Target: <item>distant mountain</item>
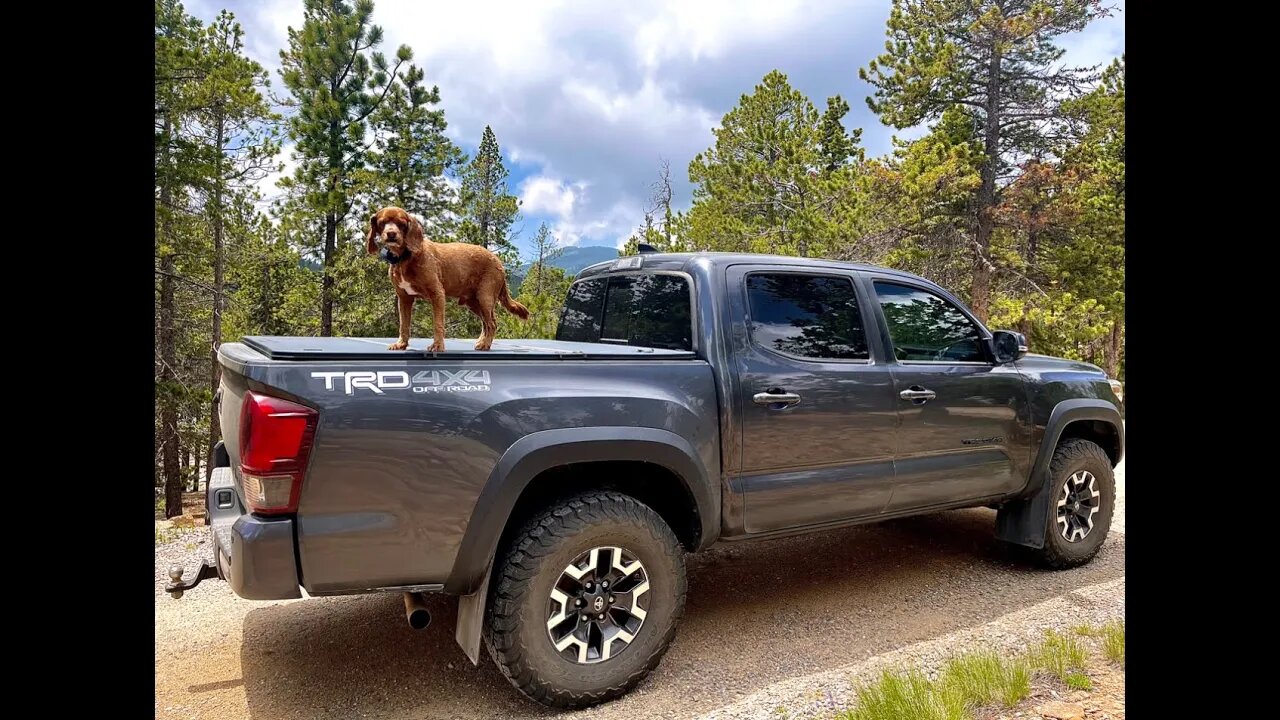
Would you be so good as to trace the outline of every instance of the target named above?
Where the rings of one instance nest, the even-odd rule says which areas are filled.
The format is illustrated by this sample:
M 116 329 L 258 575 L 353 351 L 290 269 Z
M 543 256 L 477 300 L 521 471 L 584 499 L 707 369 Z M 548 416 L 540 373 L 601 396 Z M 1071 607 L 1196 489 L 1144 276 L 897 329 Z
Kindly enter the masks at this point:
M 604 246 L 567 246 L 557 258 L 548 262 L 550 265 L 564 269 L 569 275 L 575 275 L 583 269 L 597 263 L 618 258 L 618 249 Z M 525 264 L 522 269 L 526 273 L 531 264 Z
M 564 248 L 561 254 L 554 259 L 547 262 L 548 265 L 561 268 L 571 277 L 590 265 L 619 258 L 618 249 L 604 246 L 569 246 Z M 533 263 L 526 263 L 514 271 L 508 279 L 512 294 L 518 294 L 519 288 Z

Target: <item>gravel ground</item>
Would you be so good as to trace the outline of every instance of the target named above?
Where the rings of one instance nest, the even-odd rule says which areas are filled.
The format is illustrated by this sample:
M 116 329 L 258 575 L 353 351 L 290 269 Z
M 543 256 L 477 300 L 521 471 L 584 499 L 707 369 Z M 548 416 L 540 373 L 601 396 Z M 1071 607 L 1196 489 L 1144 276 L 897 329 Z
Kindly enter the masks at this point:
M 948 654 L 973 646 L 1019 648 L 1045 628 L 1104 620 L 1124 614 L 1124 464 L 1118 471 L 1118 499 L 1113 532 L 1092 564 L 1074 570 L 1050 573 L 1029 568 L 992 537 L 993 510 L 964 510 L 771 541 L 726 543 L 688 559 L 689 589 L 685 618 L 668 655 L 649 679 L 627 697 L 589 711 L 559 714 L 524 701 L 487 658 L 473 668 L 453 641 L 456 601 L 438 595 L 429 599 L 434 621 L 426 631 L 408 628 L 399 594 L 262 602 L 240 600 L 221 582 L 207 581 L 175 602 L 162 593 L 170 563 L 191 566 L 211 553 L 206 528 L 176 532 L 176 539 L 156 547 L 155 583 L 156 718 L 422 718 L 460 720 L 499 718 L 776 718 L 779 705 L 798 715 L 820 713 L 833 702 L 849 702 L 854 678 L 905 662 L 934 666 Z
M 990 623 L 948 634 L 883 654 L 862 662 L 777 683 L 754 693 L 740 701 L 701 716 L 701 720 L 740 720 L 778 716 L 776 708 L 787 708 L 789 720 L 798 720 L 829 716 L 832 710 L 853 706 L 856 697 L 856 687 L 877 679 L 883 670 L 909 667 L 919 669 L 934 680 L 947 658 L 968 650 L 994 650 L 1008 654 L 1020 652 L 1042 639 L 1044 631 L 1052 629 L 1066 632 L 1079 625 L 1100 626 L 1111 620 L 1123 618 L 1125 611 L 1125 578 L 1085 587 L 1030 607 L 1007 614 Z

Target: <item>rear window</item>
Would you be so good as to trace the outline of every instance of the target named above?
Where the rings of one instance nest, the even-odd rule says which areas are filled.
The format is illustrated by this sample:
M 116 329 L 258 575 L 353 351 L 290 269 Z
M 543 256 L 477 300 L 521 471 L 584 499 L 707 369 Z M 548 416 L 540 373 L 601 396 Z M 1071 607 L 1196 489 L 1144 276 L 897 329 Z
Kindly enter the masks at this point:
M 692 350 L 692 341 L 690 292 L 686 278 L 670 275 L 646 274 L 642 275 L 622 275 L 584 280 L 574 283 L 570 288 L 556 337 L 557 341 L 600 342 L 680 350 Z

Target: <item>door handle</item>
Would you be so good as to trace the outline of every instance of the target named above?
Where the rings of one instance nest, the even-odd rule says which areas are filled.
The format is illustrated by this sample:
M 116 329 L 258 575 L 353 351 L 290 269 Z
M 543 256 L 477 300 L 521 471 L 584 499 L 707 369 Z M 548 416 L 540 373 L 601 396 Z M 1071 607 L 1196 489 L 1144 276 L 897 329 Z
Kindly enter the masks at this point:
M 904 400 L 909 400 L 917 404 L 921 404 L 936 397 L 936 392 L 926 389 L 918 385 L 913 385 L 908 389 L 901 391 L 899 395 Z
M 770 391 L 757 393 L 753 396 L 753 402 L 759 405 L 774 406 L 774 409 L 781 409 L 793 406 L 800 403 L 801 399 L 798 394 L 785 392 L 779 389 L 771 389 Z

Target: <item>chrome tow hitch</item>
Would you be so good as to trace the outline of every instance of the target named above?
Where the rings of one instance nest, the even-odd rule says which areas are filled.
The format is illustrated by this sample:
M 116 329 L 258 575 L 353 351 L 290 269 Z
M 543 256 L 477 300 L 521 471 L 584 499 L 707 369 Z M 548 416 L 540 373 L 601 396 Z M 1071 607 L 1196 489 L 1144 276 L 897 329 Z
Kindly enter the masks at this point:
M 171 566 L 169 570 L 170 583 L 166 584 L 165 589 L 175 600 L 183 597 L 185 591 L 195 587 L 202 581 L 206 579 L 214 579 L 219 577 L 217 567 L 206 562 L 202 562 L 194 578 L 189 581 L 183 581 L 182 578 L 185 571 L 183 567 L 178 565 Z

